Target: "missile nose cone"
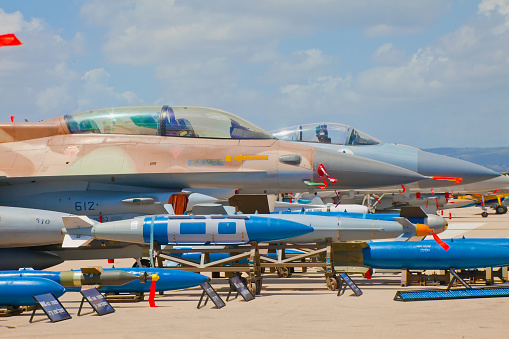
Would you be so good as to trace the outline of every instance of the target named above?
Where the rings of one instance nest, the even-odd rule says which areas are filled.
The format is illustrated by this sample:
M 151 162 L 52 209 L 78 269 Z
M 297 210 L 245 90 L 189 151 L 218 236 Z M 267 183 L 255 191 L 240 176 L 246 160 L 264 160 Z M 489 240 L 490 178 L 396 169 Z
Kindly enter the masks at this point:
M 436 177 L 445 177 L 462 178 L 461 184 L 467 184 L 490 179 L 500 176 L 499 174 L 485 167 L 463 160 L 419 150 L 417 153 L 417 170 L 421 175 Z M 427 180 L 419 183 L 420 188 L 439 187 L 454 186 L 454 181 L 442 180 Z
M 245 223 L 248 236 L 250 241 L 256 241 L 258 242 L 280 240 L 295 237 L 315 231 L 314 228 L 301 223 L 283 219 L 273 218 L 275 217 L 269 218 L 261 216 L 251 216 Z
M 174 270 L 162 269 L 146 269 L 152 274 L 157 274 L 159 277 L 156 284 L 157 291 L 171 290 L 187 288 L 197 286 L 205 282 L 210 280 L 210 278 L 206 276 L 197 273 L 191 272 Z
M 387 186 L 402 185 L 409 183 L 426 179 L 426 177 L 413 171 L 379 161 L 323 149 L 316 148 L 314 152 L 314 181 L 321 182 L 324 178 L 319 176 L 316 172 L 320 164 L 324 165 L 329 176 L 333 178 L 338 179 L 336 183 L 328 183 L 329 188 L 371 188 Z
M 443 218 L 441 216 L 430 214 L 427 219 L 427 225 L 437 234 L 442 232 L 446 230 L 448 226 L 447 221 Z

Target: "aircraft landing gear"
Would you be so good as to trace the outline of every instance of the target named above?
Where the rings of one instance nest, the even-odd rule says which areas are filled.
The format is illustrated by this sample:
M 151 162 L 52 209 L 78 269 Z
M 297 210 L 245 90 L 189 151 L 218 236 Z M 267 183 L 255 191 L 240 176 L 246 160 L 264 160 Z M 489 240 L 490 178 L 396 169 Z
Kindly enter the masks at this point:
M 487 218 L 488 217 L 488 213 L 485 211 L 484 210 L 481 214 L 481 215 L 483 218 Z
M 508 209 L 507 210 L 507 206 L 503 205 L 496 205 L 494 209 L 495 209 L 497 215 L 498 214 L 503 214 L 507 213 Z

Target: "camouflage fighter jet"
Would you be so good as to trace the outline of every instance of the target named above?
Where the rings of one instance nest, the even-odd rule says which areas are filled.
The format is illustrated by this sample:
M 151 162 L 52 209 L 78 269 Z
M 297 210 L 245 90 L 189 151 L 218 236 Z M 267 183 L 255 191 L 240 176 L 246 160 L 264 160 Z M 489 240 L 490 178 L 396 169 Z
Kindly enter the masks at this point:
M 310 191 L 326 186 L 332 189 L 353 189 L 405 184 L 426 178 L 412 171 L 376 161 L 301 144 L 279 140 L 253 124 L 228 112 L 210 108 L 175 106 L 140 106 L 102 109 L 66 115 L 35 123 L 0 123 L 0 205 L 47 209 L 69 213 L 92 215 L 108 214 L 110 201 L 120 204 L 136 206 L 138 214 L 162 213 L 152 206 L 143 213 L 139 213 L 140 205 L 161 202 L 183 189 L 241 189 L 245 192 L 255 191 L 263 193 Z M 161 196 L 166 191 L 168 196 Z

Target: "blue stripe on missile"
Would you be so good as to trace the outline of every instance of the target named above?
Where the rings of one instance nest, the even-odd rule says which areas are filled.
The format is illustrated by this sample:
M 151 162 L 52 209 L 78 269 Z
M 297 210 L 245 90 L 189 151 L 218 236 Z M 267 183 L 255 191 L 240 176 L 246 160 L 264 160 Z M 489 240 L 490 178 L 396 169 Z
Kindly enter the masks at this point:
M 283 219 L 254 216 L 250 216 L 245 222 L 246 230 L 250 241 L 258 241 L 256 242 L 270 241 L 284 239 L 294 237 L 313 232 L 314 228 L 301 223 L 296 222 Z
M 154 222 L 154 241 L 160 244 L 168 244 L 168 219 L 164 216 L 156 216 Z M 150 243 L 150 234 L 152 219 L 152 217 L 147 217 L 144 219 L 143 230 L 143 238 L 145 243 Z

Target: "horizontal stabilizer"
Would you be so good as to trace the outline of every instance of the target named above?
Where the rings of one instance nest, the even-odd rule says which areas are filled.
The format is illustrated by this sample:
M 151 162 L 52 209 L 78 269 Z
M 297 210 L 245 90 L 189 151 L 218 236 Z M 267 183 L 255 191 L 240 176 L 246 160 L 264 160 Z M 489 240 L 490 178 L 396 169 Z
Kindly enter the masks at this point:
M 401 207 L 400 213 L 400 217 L 407 218 L 427 218 L 428 215 L 419 207 L 417 206 L 403 206 L 405 207 Z
M 75 248 L 88 245 L 93 239 L 94 238 L 90 236 L 78 235 L 74 235 L 66 234 L 63 241 L 62 248 Z
M 62 217 L 63 222 L 66 229 L 88 228 L 94 226 L 95 222 L 86 216 L 65 216 L 67 217 Z

